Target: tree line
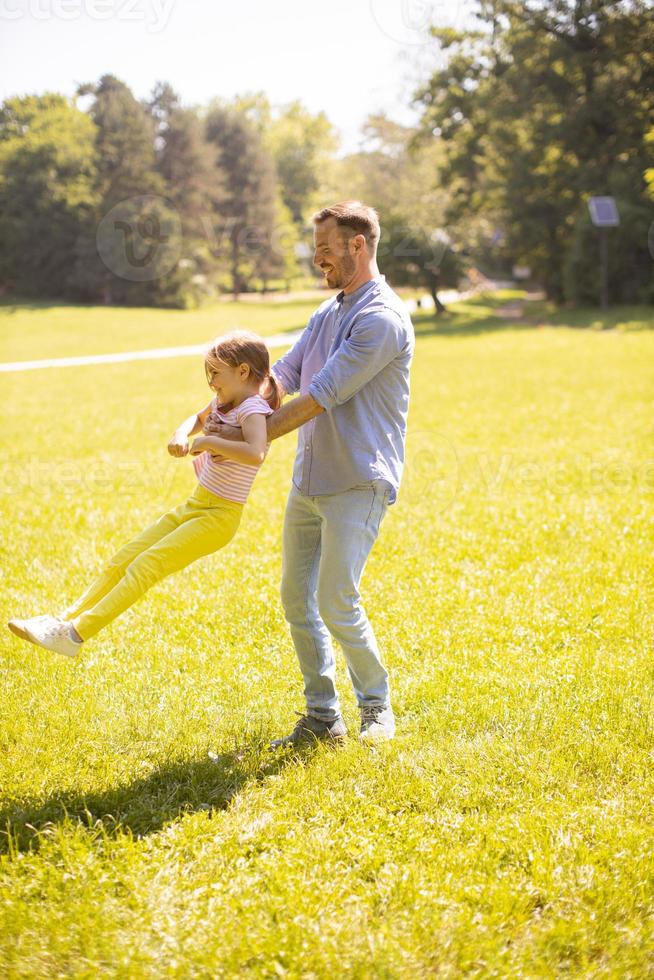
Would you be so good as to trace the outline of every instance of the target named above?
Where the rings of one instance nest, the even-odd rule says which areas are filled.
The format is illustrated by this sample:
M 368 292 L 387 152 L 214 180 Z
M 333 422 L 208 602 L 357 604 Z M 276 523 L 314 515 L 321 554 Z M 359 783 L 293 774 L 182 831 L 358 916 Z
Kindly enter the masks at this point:
M 430 290 L 439 309 L 438 289 L 458 283 L 466 269 L 504 278 L 516 264 L 527 265 L 550 299 L 592 302 L 598 298 L 598 239 L 586 206 L 591 195 L 614 196 L 622 222 L 610 232 L 610 296 L 613 301 L 654 303 L 654 20 L 651 0 L 475 0 L 473 26 L 461 30 L 433 26 L 429 33 L 436 66 L 413 95 L 420 123 L 404 127 L 381 112 L 365 120 L 361 151 L 341 156 L 334 127 L 324 113 L 312 114 L 298 101 L 277 108 L 261 92 L 187 107 L 167 82 L 158 83 L 147 100 L 138 100 L 124 82 L 111 74 L 79 87 L 74 99 L 55 93 L 10 97 L 0 107 L 0 289 L 20 295 L 106 303 L 191 307 L 219 293 L 289 287 L 311 274 L 311 212 L 328 202 L 357 197 L 376 207 L 382 216 L 379 266 L 394 285 L 419 285 Z

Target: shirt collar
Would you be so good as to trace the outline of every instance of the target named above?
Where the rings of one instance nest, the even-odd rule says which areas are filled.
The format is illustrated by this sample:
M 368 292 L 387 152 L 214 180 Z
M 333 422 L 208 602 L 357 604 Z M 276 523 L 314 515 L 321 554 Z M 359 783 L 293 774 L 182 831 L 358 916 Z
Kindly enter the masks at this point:
M 375 284 L 385 281 L 385 274 L 379 274 L 366 282 L 352 293 L 346 294 L 343 289 L 337 294 L 336 299 L 337 303 L 345 307 L 349 307 L 356 302 Z

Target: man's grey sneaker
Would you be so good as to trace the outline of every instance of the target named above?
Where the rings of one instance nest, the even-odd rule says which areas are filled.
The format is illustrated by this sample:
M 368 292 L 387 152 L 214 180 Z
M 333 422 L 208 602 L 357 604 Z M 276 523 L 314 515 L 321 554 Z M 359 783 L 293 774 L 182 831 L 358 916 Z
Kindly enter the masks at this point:
M 324 721 L 296 710 L 295 713 L 301 716 L 298 720 L 293 730 L 289 735 L 275 739 L 270 744 L 270 749 L 289 746 L 295 746 L 319 740 L 339 741 L 347 735 L 347 731 L 344 720 L 341 715 L 330 721 Z
M 395 721 L 392 708 L 378 705 L 360 707 L 361 717 L 360 739 L 364 741 L 373 741 L 391 739 L 395 733 Z

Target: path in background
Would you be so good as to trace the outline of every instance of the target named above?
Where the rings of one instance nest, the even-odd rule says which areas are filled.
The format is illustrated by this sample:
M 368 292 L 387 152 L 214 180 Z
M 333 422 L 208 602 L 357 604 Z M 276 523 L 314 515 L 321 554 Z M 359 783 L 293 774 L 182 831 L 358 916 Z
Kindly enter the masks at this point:
M 0 363 L 0 372 L 11 372 L 85 365 L 171 358 L 189 356 L 197 356 L 205 352 L 207 344 L 161 348 L 155 348 L 137 351 L 132 351 L 95 355 Z M 292 344 L 301 335 L 302 331 L 293 331 L 264 338 L 269 347 L 280 347 Z
M 206 344 L 202 344 L 119 352 L 115 353 L 0 363 L 0 373 L 15 372 L 98 364 L 160 359 L 201 355 L 206 349 Z M 273 348 L 287 346 L 295 342 L 303 331 L 299 330 L 274 335 L 264 338 L 268 346 Z M 478 287 L 466 291 L 444 290 L 438 294 L 444 303 L 453 302 L 463 299 L 480 291 Z M 431 296 L 427 295 L 420 298 L 420 306 L 414 298 L 406 301 L 410 313 L 433 308 L 434 304 Z M 489 282 L 492 289 L 496 285 Z
M 529 303 L 545 300 L 545 293 L 539 290 L 533 290 L 526 294 L 524 298 L 510 300 L 504 306 L 500 307 L 495 311 L 497 316 L 503 317 L 510 320 L 515 320 L 525 322 L 529 322 L 523 319 L 525 310 Z

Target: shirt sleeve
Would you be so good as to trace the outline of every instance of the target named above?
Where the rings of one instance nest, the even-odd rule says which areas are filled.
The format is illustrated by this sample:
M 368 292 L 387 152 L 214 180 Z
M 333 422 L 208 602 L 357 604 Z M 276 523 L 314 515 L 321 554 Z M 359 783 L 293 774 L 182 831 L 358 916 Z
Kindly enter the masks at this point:
M 269 404 L 261 397 L 256 397 L 252 398 L 248 398 L 238 406 L 236 413 L 237 424 L 241 426 L 244 419 L 253 414 L 260 414 L 267 415 L 271 414 L 273 410 Z
M 315 401 L 327 410 L 348 400 L 399 354 L 405 342 L 405 329 L 399 316 L 391 310 L 364 314 L 357 319 L 349 336 L 328 359 L 322 369 L 314 375 L 308 390 Z
M 302 334 L 288 352 L 276 361 L 272 367 L 271 371 L 283 387 L 287 394 L 294 394 L 300 390 L 302 361 L 307 342 L 315 321 L 316 314 L 314 312 Z

